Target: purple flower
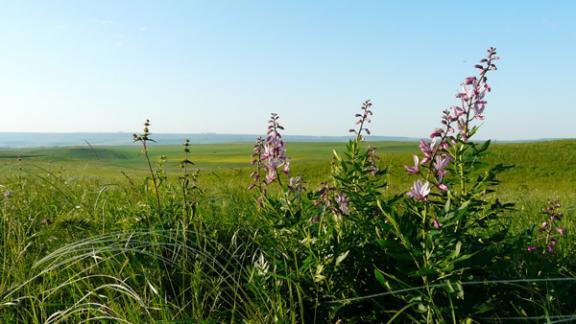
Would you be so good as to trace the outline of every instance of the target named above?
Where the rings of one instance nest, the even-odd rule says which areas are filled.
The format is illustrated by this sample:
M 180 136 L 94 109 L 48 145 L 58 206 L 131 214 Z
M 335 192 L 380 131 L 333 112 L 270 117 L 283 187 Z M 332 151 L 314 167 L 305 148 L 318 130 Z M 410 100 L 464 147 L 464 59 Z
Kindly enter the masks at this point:
M 443 154 L 435 157 L 435 160 L 433 165 L 436 171 L 438 171 L 439 174 L 441 172 L 439 171 L 444 171 L 445 174 L 445 170 L 444 170 L 448 165 L 451 160 L 451 157 L 448 155 Z
M 448 186 L 445 184 L 442 183 L 437 186 L 439 190 L 446 192 L 449 190 Z
M 419 179 L 413 184 L 411 191 L 407 193 L 408 195 L 416 200 L 421 201 L 425 201 L 430 192 L 430 185 L 428 181 L 423 182 Z
M 288 160 L 286 160 L 284 164 L 283 170 L 284 174 L 286 174 L 288 176 L 290 172 L 290 161 Z
M 302 190 L 302 178 L 300 177 L 291 177 L 289 180 L 288 188 L 293 191 L 298 191 Z
M 269 184 L 278 178 L 279 174 L 278 168 L 283 167 L 283 172 L 287 175 L 289 175 L 290 165 L 286 155 L 286 151 L 285 144 L 279 131 L 284 129 L 278 122 L 279 116 L 272 112 L 269 122 L 266 139 L 262 144 L 263 149 L 260 158 L 266 171 L 266 184 Z M 255 147 L 255 154 L 257 153 Z
M 558 242 L 559 238 L 565 235 L 565 229 L 561 227 L 557 226 L 557 222 L 562 218 L 562 213 L 560 210 L 560 203 L 557 201 L 551 201 L 548 206 L 549 207 L 544 208 L 543 212 L 548 218 L 539 226 L 537 234 L 543 242 L 544 247 L 543 252 L 553 253 L 554 249 Z
M 442 226 L 440 222 L 439 222 L 437 218 L 436 217 L 433 221 L 433 226 L 436 230 L 440 230 Z
M 530 251 L 534 251 L 538 249 L 536 246 L 533 246 L 531 245 L 527 247 L 527 250 Z
M 474 106 L 475 118 L 479 120 L 483 120 L 486 118 L 484 117 L 486 116 L 482 115 L 485 108 L 487 102 L 483 100 L 480 100 L 476 102 Z
M 458 106 L 454 106 L 453 108 L 452 106 L 452 120 L 454 121 L 460 118 L 461 116 L 465 115 L 465 111 L 462 107 Z
M 430 160 L 434 150 L 434 143 L 432 142 L 427 142 L 423 140 L 420 140 L 419 146 L 420 150 L 424 156 L 424 158 L 421 162 L 421 164 L 424 164 Z
M 338 208 L 342 213 L 346 215 L 349 214 L 349 200 L 345 193 L 339 192 L 335 197 L 335 199 L 338 205 Z
M 266 175 L 266 179 L 265 180 L 266 184 L 269 184 L 276 180 L 278 176 L 278 172 L 277 169 L 273 168 L 268 168 Z
M 367 170 L 371 175 L 375 176 L 379 172 L 379 168 L 378 167 L 377 162 L 380 158 L 378 156 L 376 152 L 376 147 L 372 146 L 370 146 L 367 151 L 368 155 L 368 160 L 370 164 L 370 165 Z
M 436 128 L 430 135 L 430 138 L 440 137 L 444 134 L 444 130 L 440 128 Z
M 408 173 L 412 174 L 416 174 L 419 173 L 419 159 L 417 155 L 413 155 L 414 166 L 404 166 Z

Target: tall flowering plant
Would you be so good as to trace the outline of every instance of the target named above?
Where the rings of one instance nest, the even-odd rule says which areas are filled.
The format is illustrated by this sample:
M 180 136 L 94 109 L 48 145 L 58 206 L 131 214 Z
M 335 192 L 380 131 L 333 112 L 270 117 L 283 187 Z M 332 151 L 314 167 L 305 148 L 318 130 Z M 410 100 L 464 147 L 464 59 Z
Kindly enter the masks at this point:
M 440 127 L 433 130 L 428 139 L 421 140 L 418 146 L 421 154 L 413 156 L 413 164 L 405 167 L 406 171 L 417 178 L 405 196 L 405 209 L 381 210 L 387 219 L 383 227 L 389 230 L 380 245 L 393 256 L 403 254 L 409 257 L 397 258 L 395 266 L 410 271 L 398 272 L 389 266 L 379 267 L 376 271 L 377 278 L 388 289 L 402 289 L 409 283 L 426 287 L 423 297 L 421 292 L 408 292 L 397 297 L 404 302 L 413 300 L 418 295 L 421 301 L 412 305 L 414 309 L 419 309 L 424 321 L 448 320 L 439 305 L 446 303 L 453 305 L 464 299 L 464 290 L 461 282 L 463 278 L 470 280 L 486 272 L 488 262 L 492 262 L 499 254 L 507 228 L 506 222 L 498 216 L 512 207 L 512 204 L 504 203 L 490 195 L 498 183 L 497 174 L 510 166 L 502 165 L 489 167 L 481 161 L 491 142 L 478 143 L 471 141 L 479 128 L 477 122 L 485 119 L 486 97 L 491 90 L 486 76 L 496 69 L 495 61 L 499 59 L 494 48 L 488 48 L 486 57 L 475 66 L 479 71 L 477 76 L 466 77 L 457 94 L 458 104 L 443 111 Z M 470 311 L 461 302 L 460 310 L 464 312 Z M 446 284 L 449 288 L 433 288 L 439 284 Z
M 433 130 L 428 139 L 422 139 L 419 144 L 421 156 L 413 155 L 413 165 L 405 167 L 408 173 L 422 176 L 413 185 L 408 195 L 418 201 L 426 201 L 432 189 L 436 189 L 442 193 L 448 193 L 450 183 L 447 175 L 450 171 L 461 180 L 455 184 L 460 186 L 456 189 L 462 193 L 466 190 L 465 177 L 470 161 L 470 157 L 467 153 L 474 150 L 477 146 L 469 141 L 480 127 L 473 122 L 485 119 L 484 112 L 487 103 L 486 96 L 492 89 L 488 84 L 487 73 L 496 70 L 495 61 L 499 59 L 494 48 L 489 48 L 486 57 L 479 62 L 475 67 L 480 70 L 479 75 L 467 77 L 460 86 L 460 90 L 455 97 L 459 99 L 459 104 L 443 111 L 441 122 L 442 126 Z M 479 151 L 484 152 L 488 147 L 487 145 Z
M 273 112 L 268 122 L 267 132 L 265 138 L 259 137 L 254 145 L 252 155 L 252 163 L 255 167 L 250 176 L 252 181 L 248 188 L 250 190 L 258 189 L 258 194 L 257 205 L 268 215 L 273 214 L 278 214 L 279 218 L 275 220 L 281 224 L 294 223 L 300 216 L 300 212 L 302 200 L 301 193 L 303 189 L 302 179 L 300 176 L 292 177 L 291 175 L 290 160 L 286 153 L 286 146 L 280 131 L 285 129 L 279 122 L 279 115 Z M 278 199 L 268 194 L 269 188 L 276 182 L 281 193 L 281 199 Z
M 380 159 L 375 148 L 363 142 L 366 136 L 371 134 L 367 126 L 371 121 L 372 111 L 372 103 L 368 100 L 363 103 L 359 113 L 355 114 L 357 128 L 349 130 L 353 135 L 343 152 L 334 151 L 331 166 L 330 178 L 312 195 L 314 199 L 310 213 L 309 226 L 305 228 L 306 236 L 302 241 L 306 249 L 306 256 L 303 262 L 303 268 L 309 271 L 316 303 L 323 304 L 323 311 L 331 312 L 334 318 L 337 311 L 342 311 L 341 307 L 328 308 L 332 304 L 322 302 L 332 299 L 344 298 L 353 294 L 370 294 L 375 292 L 374 288 L 378 286 L 372 275 L 372 268 L 367 266 L 382 257 L 382 252 L 377 248 L 378 232 L 380 217 L 379 205 L 387 205 L 385 193 L 388 169 L 381 167 Z

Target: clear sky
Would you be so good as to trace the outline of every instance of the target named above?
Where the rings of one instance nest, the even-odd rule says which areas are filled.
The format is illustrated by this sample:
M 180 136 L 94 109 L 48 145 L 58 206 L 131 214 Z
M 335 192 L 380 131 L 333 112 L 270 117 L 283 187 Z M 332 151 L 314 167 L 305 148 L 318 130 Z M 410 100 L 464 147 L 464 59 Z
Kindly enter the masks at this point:
M 354 122 L 353 116 L 364 99 L 373 99 L 375 113 L 372 130 L 377 135 L 425 137 L 439 122 L 441 110 L 456 103 L 454 95 L 462 79 L 476 72 L 473 67 L 489 46 L 497 47 L 500 57 L 499 70 L 490 77 L 493 92 L 488 99 L 485 123 L 479 135 L 483 138 L 510 139 L 576 137 L 576 1 L 263 1 L 184 1 L 105 0 L 91 1 L 0 1 L 0 131 L 74 132 L 138 131 L 144 119 L 150 118 L 155 132 L 190 133 L 206 132 L 252 134 L 264 132 L 269 112 L 279 113 L 288 134 L 315 135 L 345 135 Z

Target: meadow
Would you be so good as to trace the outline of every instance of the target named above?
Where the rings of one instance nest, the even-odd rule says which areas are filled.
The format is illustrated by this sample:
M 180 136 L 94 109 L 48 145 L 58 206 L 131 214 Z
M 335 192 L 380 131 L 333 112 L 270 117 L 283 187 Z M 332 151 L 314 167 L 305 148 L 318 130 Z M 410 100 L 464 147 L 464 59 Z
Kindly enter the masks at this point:
M 156 145 L 149 120 L 145 122 L 143 131 L 134 135 L 135 146 L 99 146 L 21 149 L 0 151 L 0 224 L 0 318 L 2 322 L 43 323 L 77 322 L 262 323 L 325 323 L 372 322 L 473 323 L 523 321 L 558 323 L 576 320 L 576 307 L 572 301 L 576 285 L 576 247 L 574 217 L 576 210 L 576 139 L 502 144 L 474 140 L 490 91 L 485 74 L 495 70 L 496 52 L 492 47 L 479 65 L 479 76 L 466 78 L 457 97 L 461 102 L 442 113 L 441 126 L 420 142 L 369 142 L 372 102 L 363 102 L 347 143 L 285 143 L 278 114 L 271 114 L 265 138 L 257 138 L 255 144 L 196 145 L 187 141 L 181 146 Z
M 515 202 L 520 213 L 513 219 L 521 224 L 531 222 L 538 217 L 541 208 L 547 201 L 557 199 L 565 202 L 567 209 L 574 210 L 576 201 L 575 185 L 576 179 L 576 140 L 552 140 L 544 141 L 493 144 L 486 157 L 487 163 L 494 165 L 499 163 L 515 166 L 501 175 L 502 184 L 499 188 L 499 194 L 506 199 Z M 140 146 L 90 146 L 14 149 L 0 150 L 0 167 L 3 174 L 14 174 L 20 169 L 32 174 L 45 170 L 65 177 L 84 181 L 88 179 L 101 183 L 114 183 L 121 186 L 131 177 L 140 180 L 146 177 L 149 171 Z M 253 144 L 242 143 L 238 144 L 200 144 L 190 146 L 190 154 L 196 169 L 200 170 L 199 185 L 213 195 L 217 196 L 224 192 L 243 195 L 250 182 L 249 175 L 253 168 L 249 161 Z M 347 143 L 320 143 L 296 142 L 288 144 L 287 151 L 292 160 L 295 174 L 301 176 L 311 188 L 318 187 L 321 182 L 328 180 L 326 176 L 330 171 L 332 151 L 343 153 Z M 386 189 L 395 194 L 406 192 L 410 186 L 412 179 L 405 171 L 404 166 L 410 164 L 412 157 L 418 150 L 418 142 L 369 142 L 378 152 L 382 162 L 390 171 L 390 180 Z M 151 148 L 151 159 L 158 162 L 163 155 L 167 157 L 164 168 L 171 179 L 177 179 L 182 171 L 179 163 L 184 158 L 182 145 L 156 145 Z
M 86 147 L 38 148 L 14 150 L 3 150 L 0 154 L 4 200 L 2 204 L 3 229 L 2 278 L 1 292 L 4 297 L 0 313 L 5 320 L 43 322 L 62 309 L 83 306 L 83 312 L 65 313 L 53 319 L 77 320 L 89 318 L 102 319 L 100 312 L 105 312 L 111 318 L 133 321 L 159 319 L 157 313 L 144 310 L 158 301 L 137 305 L 142 310 L 126 314 L 124 308 L 135 301 L 122 299 L 115 293 L 105 292 L 118 309 L 94 310 L 106 305 L 75 304 L 85 293 L 103 283 L 101 278 L 78 286 L 75 294 L 61 296 L 54 301 L 48 292 L 70 283 L 76 276 L 55 267 L 69 267 L 52 260 L 47 266 L 44 257 L 70 244 L 88 244 L 95 251 L 103 248 L 98 240 L 100 236 L 115 233 L 120 240 L 124 232 L 135 231 L 141 214 L 150 213 L 145 186 L 149 185 L 147 164 L 140 146 Z M 498 195 L 505 201 L 515 202 L 515 206 L 506 216 L 511 222 L 513 232 L 520 232 L 542 221 L 542 208 L 551 200 L 560 200 L 568 216 L 563 224 L 568 233 L 561 244 L 574 246 L 574 223 L 571 219 L 576 211 L 576 171 L 576 139 L 538 142 L 494 144 L 486 155 L 486 163 L 515 165 L 501 175 L 502 184 L 498 189 Z M 197 185 L 203 191 L 197 193 L 199 202 L 196 213 L 204 219 L 203 231 L 210 231 L 209 236 L 232 238 L 236 229 L 265 227 L 256 216 L 255 194 L 246 190 L 250 182 L 252 144 L 203 144 L 190 146 L 190 158 L 195 163 L 192 167 L 199 170 Z M 346 150 L 346 143 L 287 143 L 287 152 L 291 157 L 293 172 L 303 178 L 307 187 L 318 188 L 330 173 L 333 149 L 341 154 Z M 411 187 L 411 178 L 404 169 L 418 149 L 417 142 L 369 142 L 378 150 L 381 166 L 389 168 L 387 195 L 403 194 Z M 155 163 L 163 156 L 168 157 L 164 166 L 168 186 L 176 186 L 183 171 L 179 164 L 184 158 L 183 146 L 154 145 L 150 149 L 151 160 Z M 183 309 L 180 315 L 172 308 L 162 318 L 168 320 L 204 320 L 228 318 L 217 316 L 206 308 L 205 301 L 199 301 L 199 309 L 190 315 Z M 133 293 L 149 294 L 161 288 L 142 277 Z M 98 265 L 99 252 L 95 252 L 92 260 L 86 256 L 75 261 L 91 267 Z M 22 283 L 27 284 L 11 296 L 10 291 Z M 108 256 L 103 252 L 101 258 L 111 258 L 117 263 L 119 255 Z M 204 287 L 198 298 L 210 298 Z M 111 275 L 117 272 L 105 268 L 97 270 Z M 39 274 L 50 277 L 26 282 Z M 224 244 L 220 247 L 203 247 L 209 250 L 230 248 Z M 133 276 L 149 271 L 134 268 Z M 88 276 L 75 275 L 86 281 Z M 116 278 L 125 284 L 127 278 Z M 38 298 L 37 304 L 27 298 Z M 167 194 L 175 189 L 165 188 Z M 255 319 L 271 320 L 264 316 Z M 134 257 L 123 256 L 128 260 Z

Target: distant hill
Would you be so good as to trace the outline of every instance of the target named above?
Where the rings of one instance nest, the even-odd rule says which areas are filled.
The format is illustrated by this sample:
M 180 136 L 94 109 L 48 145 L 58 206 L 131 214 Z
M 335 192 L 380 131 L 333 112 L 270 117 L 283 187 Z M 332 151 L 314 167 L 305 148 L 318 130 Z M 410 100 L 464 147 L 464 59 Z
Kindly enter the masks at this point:
M 0 148 L 54 147 L 68 146 L 91 145 L 132 145 L 132 133 L 60 133 L 0 132 Z M 236 143 L 249 143 L 254 142 L 259 135 L 221 134 L 206 133 L 196 134 L 185 134 L 159 133 L 151 136 L 160 144 L 181 144 L 186 138 L 195 144 Z M 295 142 L 343 142 L 347 141 L 351 138 L 347 136 L 311 136 L 287 135 L 283 137 L 288 141 Z M 416 141 L 416 138 L 402 137 L 376 136 L 371 136 L 366 139 L 372 141 Z

